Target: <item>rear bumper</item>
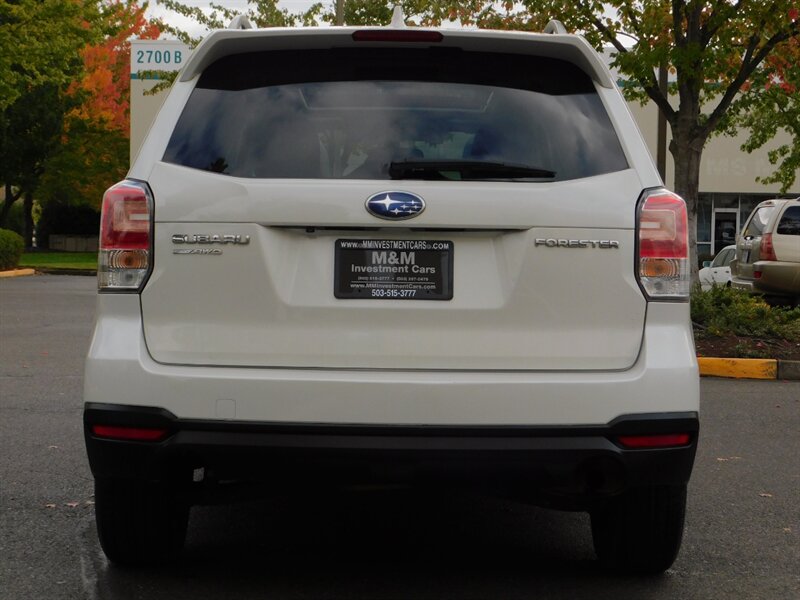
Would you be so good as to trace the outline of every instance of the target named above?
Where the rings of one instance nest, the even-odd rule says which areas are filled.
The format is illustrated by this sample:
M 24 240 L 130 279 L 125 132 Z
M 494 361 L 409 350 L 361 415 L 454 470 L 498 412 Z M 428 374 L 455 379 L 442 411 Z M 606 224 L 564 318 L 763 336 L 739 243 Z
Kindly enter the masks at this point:
M 760 278 L 745 278 L 738 276 L 732 276 L 731 286 L 736 289 L 741 289 L 753 293 L 800 298 L 800 263 L 773 261 L 759 261 L 752 264 L 753 271 L 761 273 Z
M 99 317 L 86 364 L 85 388 L 87 443 L 91 467 L 96 477 L 124 477 L 155 480 L 175 475 L 174 470 L 204 468 L 212 481 L 261 480 L 273 485 L 412 480 L 434 482 L 453 480 L 540 498 L 555 506 L 580 507 L 588 498 L 613 494 L 636 484 L 683 484 L 689 479 L 695 451 L 699 397 L 699 377 L 686 303 L 649 303 L 640 354 L 631 368 L 615 371 L 436 371 L 250 368 L 163 365 L 151 360 L 143 337 L 140 308 L 137 295 L 100 295 Z M 171 434 L 161 442 L 151 443 L 104 440 L 90 434 L 92 424 L 163 427 Z M 616 435 L 671 433 L 691 432 L 691 442 L 684 447 L 653 450 L 626 450 L 614 441 Z
M 442 371 L 252 368 L 163 365 L 152 360 L 145 345 L 138 296 L 102 294 L 99 298 L 98 319 L 85 369 L 84 402 L 100 404 L 109 403 L 132 406 L 160 406 L 181 419 L 203 421 L 229 420 L 245 422 L 452 426 L 534 426 L 605 425 L 621 415 L 690 412 L 699 411 L 699 378 L 687 303 L 649 303 L 640 353 L 631 369 L 604 371 Z
M 623 416 L 603 426 L 535 427 L 462 426 L 434 427 L 227 422 L 180 419 L 162 409 L 104 404 L 87 404 L 84 411 L 85 437 L 92 473 L 98 478 L 128 478 L 157 481 L 203 467 L 210 482 L 239 481 L 263 481 L 271 487 L 326 486 L 345 484 L 462 484 L 539 499 L 565 507 L 583 508 L 594 499 L 616 494 L 630 487 L 649 484 L 676 485 L 689 482 L 698 438 L 698 413 L 671 413 Z M 157 428 L 167 430 L 166 437 L 157 443 L 104 439 L 93 434 L 93 425 Z M 626 449 L 618 440 L 619 435 L 651 435 L 688 432 L 690 442 L 678 447 L 640 450 Z

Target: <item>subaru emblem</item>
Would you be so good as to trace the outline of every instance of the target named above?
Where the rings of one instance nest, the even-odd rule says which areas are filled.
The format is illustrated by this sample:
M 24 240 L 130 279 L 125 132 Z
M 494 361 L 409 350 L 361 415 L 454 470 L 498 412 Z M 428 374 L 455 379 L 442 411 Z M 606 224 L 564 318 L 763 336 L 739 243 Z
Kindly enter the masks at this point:
M 402 220 L 412 218 L 421 213 L 425 208 L 425 202 L 421 197 L 415 194 L 407 192 L 390 191 L 388 192 L 381 192 L 373 195 L 368 198 L 365 205 L 368 212 L 373 215 L 380 218 L 390 220 Z

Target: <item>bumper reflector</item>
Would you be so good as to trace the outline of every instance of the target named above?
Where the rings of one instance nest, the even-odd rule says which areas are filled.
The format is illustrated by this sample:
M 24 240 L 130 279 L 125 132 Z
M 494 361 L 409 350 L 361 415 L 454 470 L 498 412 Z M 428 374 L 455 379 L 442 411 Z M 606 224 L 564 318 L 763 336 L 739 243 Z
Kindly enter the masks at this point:
M 92 425 L 92 434 L 97 437 L 109 439 L 156 442 L 163 439 L 168 435 L 168 430 L 157 428 L 144 428 L 117 426 L 98 425 Z
M 640 435 L 628 435 L 618 436 L 617 439 L 624 447 L 629 448 L 640 449 L 674 447 L 684 446 L 690 443 L 690 434 L 686 433 L 680 433 L 678 434 Z

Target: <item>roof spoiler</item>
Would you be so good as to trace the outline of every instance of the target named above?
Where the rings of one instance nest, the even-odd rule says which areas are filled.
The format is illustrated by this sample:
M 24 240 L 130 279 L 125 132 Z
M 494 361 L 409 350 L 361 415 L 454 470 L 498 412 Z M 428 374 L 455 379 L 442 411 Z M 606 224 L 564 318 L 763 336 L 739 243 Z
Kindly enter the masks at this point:
M 360 30 L 409 31 L 400 8 L 393 11 L 392 24 L 388 27 L 355 28 L 346 26 L 306 28 L 254 28 L 247 15 L 237 15 L 226 29 L 212 31 L 192 53 L 179 76 L 179 81 L 189 81 L 215 61 L 227 55 L 272 50 L 297 48 L 297 38 L 302 37 L 304 47 L 324 49 L 334 47 L 346 47 L 353 43 L 352 34 Z M 551 20 L 543 31 L 531 40 L 530 33 L 507 31 L 482 32 L 468 29 L 452 29 L 445 32 L 442 47 L 449 44 L 470 49 L 479 49 L 487 44 L 481 43 L 491 39 L 492 48 L 513 52 L 519 47 L 529 48 L 538 46 L 540 55 L 563 59 L 574 64 L 590 75 L 600 86 L 611 89 L 617 84 L 600 57 L 590 50 L 588 43 L 581 36 L 569 35 L 561 21 Z M 559 39 L 546 41 L 542 38 L 554 35 Z

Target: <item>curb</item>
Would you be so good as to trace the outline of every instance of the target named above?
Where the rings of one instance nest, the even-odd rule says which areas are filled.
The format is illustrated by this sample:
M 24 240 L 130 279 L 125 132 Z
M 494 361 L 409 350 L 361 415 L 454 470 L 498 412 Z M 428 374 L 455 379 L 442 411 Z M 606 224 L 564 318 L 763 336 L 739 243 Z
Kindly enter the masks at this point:
M 706 357 L 698 357 L 698 364 L 701 376 L 708 376 L 730 378 L 758 379 L 767 380 L 800 380 L 800 361 L 765 359 L 716 358 Z
M 57 275 L 93 276 L 97 276 L 97 269 L 74 269 L 52 268 L 37 268 L 36 271 L 42 274 Z
M 46 268 L 23 268 L 5 271 L 0 271 L 0 278 L 8 278 L 24 276 L 29 276 L 39 274 L 58 275 L 97 276 L 97 269 L 76 269 L 54 268 Z
M 4 271 L 0 271 L 0 279 L 5 278 L 9 278 L 35 275 L 35 270 L 31 268 L 24 268 L 18 269 Z

